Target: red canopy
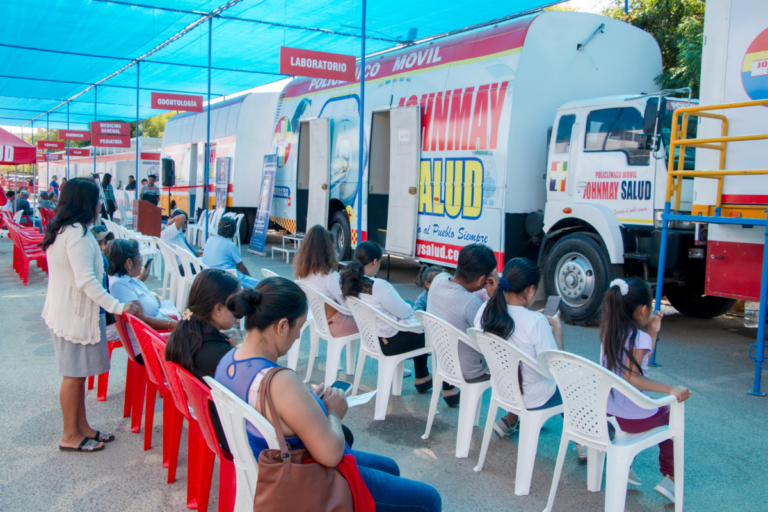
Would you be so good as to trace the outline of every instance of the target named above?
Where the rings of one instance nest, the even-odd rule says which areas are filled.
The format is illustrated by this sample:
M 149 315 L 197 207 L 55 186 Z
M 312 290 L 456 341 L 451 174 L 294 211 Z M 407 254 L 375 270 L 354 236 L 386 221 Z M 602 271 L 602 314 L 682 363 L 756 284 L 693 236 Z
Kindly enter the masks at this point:
M 4 129 L 0 128 L 0 165 L 32 164 L 36 164 L 36 148 L 32 145 L 15 136 Z

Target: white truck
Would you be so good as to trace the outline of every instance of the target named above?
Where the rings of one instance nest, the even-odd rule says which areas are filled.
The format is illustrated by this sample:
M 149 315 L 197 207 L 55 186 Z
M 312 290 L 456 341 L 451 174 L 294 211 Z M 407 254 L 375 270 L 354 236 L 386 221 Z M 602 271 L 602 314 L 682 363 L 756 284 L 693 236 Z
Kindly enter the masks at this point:
M 543 268 L 546 293 L 562 295 L 562 313 L 572 323 L 591 324 L 597 320 L 603 293 L 614 276 L 637 275 L 653 281 L 667 168 L 663 141 L 673 106 L 653 80 L 662 71 L 660 50 L 652 35 L 617 20 L 587 13 L 543 12 L 496 25 L 428 41 L 370 57 L 366 61 L 364 167 L 359 169 L 359 84 L 304 78 L 290 82 L 279 97 L 274 127 L 278 165 L 271 219 L 291 232 L 303 232 L 313 224 L 327 225 L 336 235 L 338 257 L 347 260 L 358 241 L 376 240 L 387 252 L 447 266 L 455 266 L 462 246 L 477 242 L 493 248 L 500 269 L 508 259 L 525 255 Z M 704 261 L 688 259 L 688 248 L 695 243 L 692 226 L 681 225 L 671 236 L 667 267 L 683 291 L 669 298 L 684 313 L 710 317 L 726 311 L 732 302 L 728 298 L 703 297 Z M 692 169 L 693 152 L 684 161 Z

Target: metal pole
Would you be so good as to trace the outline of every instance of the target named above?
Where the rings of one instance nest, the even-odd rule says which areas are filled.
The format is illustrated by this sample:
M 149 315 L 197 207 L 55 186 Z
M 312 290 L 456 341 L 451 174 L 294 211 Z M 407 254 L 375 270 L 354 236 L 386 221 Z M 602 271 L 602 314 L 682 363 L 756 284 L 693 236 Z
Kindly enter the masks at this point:
M 361 240 L 362 230 L 361 220 L 362 216 L 362 182 L 364 171 L 364 128 L 365 122 L 364 115 L 365 95 L 364 91 L 365 85 L 365 65 L 366 51 L 365 47 L 366 35 L 366 0 L 362 0 L 362 27 L 361 50 L 360 79 L 360 96 L 359 113 L 360 125 L 359 129 L 358 174 L 358 189 L 360 192 L 358 193 L 357 232 L 357 236 L 358 244 Z
M 140 184 L 139 167 L 139 103 L 140 99 L 139 95 L 140 91 L 139 89 L 140 77 L 140 62 L 137 62 L 137 75 L 136 98 L 136 128 L 135 132 L 136 136 L 136 169 L 135 173 L 136 177 Z M 136 195 L 136 199 L 138 200 L 138 191 L 139 187 L 137 186 L 135 191 Z
M 628 15 L 628 0 L 625 0 L 625 15 Z
M 663 290 L 663 284 L 667 246 L 669 223 L 666 216 L 670 214 L 671 207 L 670 202 L 666 202 L 662 219 L 662 229 L 660 247 L 655 300 L 654 309 L 654 313 L 658 312 L 660 308 Z M 654 367 L 662 365 L 656 364 L 656 355 L 658 348 L 659 338 L 657 334 L 657 338 L 655 341 L 654 348 L 649 365 Z
M 71 179 L 70 178 L 70 167 L 69 148 L 70 144 L 68 139 L 67 142 L 67 150 L 66 148 L 67 156 L 67 180 Z M 69 117 L 70 109 L 70 105 L 68 101 L 67 103 L 67 129 L 71 128 L 70 127 Z
M 208 46 L 208 92 L 207 119 L 207 138 L 204 168 L 204 198 L 206 215 L 205 216 L 205 240 L 208 241 L 208 229 L 209 231 L 208 218 L 209 203 L 208 192 L 209 175 L 210 163 L 210 156 L 211 152 L 210 147 L 210 118 L 211 86 L 211 62 L 212 40 L 212 18 L 208 18 L 209 29 Z
M 37 202 L 37 182 L 35 178 L 36 176 L 37 159 L 35 156 L 35 162 L 32 166 L 33 196 L 33 212 Z M 35 146 L 34 135 L 34 119 L 31 123 L 32 131 L 31 143 Z
M 93 153 L 93 164 L 94 166 L 93 173 L 96 174 L 97 160 L 96 148 L 93 141 L 93 132 L 91 135 L 92 142 L 91 146 Z M 94 86 L 94 122 L 97 122 L 97 87 L 99 86 Z
M 50 150 L 46 147 L 46 178 L 47 180 L 51 178 L 50 174 L 49 155 Z M 49 114 L 50 113 L 46 113 L 46 140 L 49 141 L 50 139 Z M 46 184 L 46 189 L 50 182 L 48 181 Z M 55 200 L 58 200 L 58 196 L 56 196 Z
M 765 229 L 764 250 L 761 283 L 758 322 L 757 340 L 755 345 L 755 373 L 753 386 L 753 390 L 747 393 L 751 395 L 766 397 L 766 393 L 760 392 L 761 384 L 761 374 L 763 369 L 765 345 L 766 305 L 768 297 L 768 224 Z

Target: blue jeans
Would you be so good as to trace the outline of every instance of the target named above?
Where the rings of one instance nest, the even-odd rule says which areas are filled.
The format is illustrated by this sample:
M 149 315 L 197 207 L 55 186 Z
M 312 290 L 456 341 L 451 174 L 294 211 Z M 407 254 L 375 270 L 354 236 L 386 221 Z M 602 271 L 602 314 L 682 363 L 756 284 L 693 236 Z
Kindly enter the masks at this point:
M 400 477 L 400 472 L 396 462 L 388 457 L 351 450 L 357 462 L 360 473 L 375 501 L 377 512 L 441 512 L 441 495 L 430 485 Z
M 546 403 L 540 406 L 529 410 L 540 410 L 549 408 L 564 404 L 563 403 L 562 398 L 559 391 L 559 388 L 556 388 L 555 392 L 549 399 Z

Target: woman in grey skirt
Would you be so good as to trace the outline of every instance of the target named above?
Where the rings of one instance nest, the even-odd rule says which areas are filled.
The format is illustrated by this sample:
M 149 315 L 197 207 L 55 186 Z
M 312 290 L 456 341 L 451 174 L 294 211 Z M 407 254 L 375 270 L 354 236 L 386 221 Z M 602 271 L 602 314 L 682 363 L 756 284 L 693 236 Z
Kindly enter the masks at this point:
M 63 378 L 60 393 L 63 421 L 63 434 L 59 444 L 60 451 L 94 452 L 104 449 L 104 443 L 115 439 L 111 433 L 104 434 L 91 428 L 86 418 L 85 401 L 85 378 L 107 372 L 110 367 L 105 330 L 105 310 L 113 314 L 134 313 L 139 309 L 132 303 L 122 304 L 104 289 L 102 282 L 105 269 L 98 243 L 87 227 L 97 218 L 101 207 L 99 188 L 93 181 L 85 178 L 74 178 L 62 189 L 54 218 L 47 225 L 42 247 L 46 253 L 49 272 L 48 290 L 42 315 L 51 333 L 56 354 L 58 372 Z

